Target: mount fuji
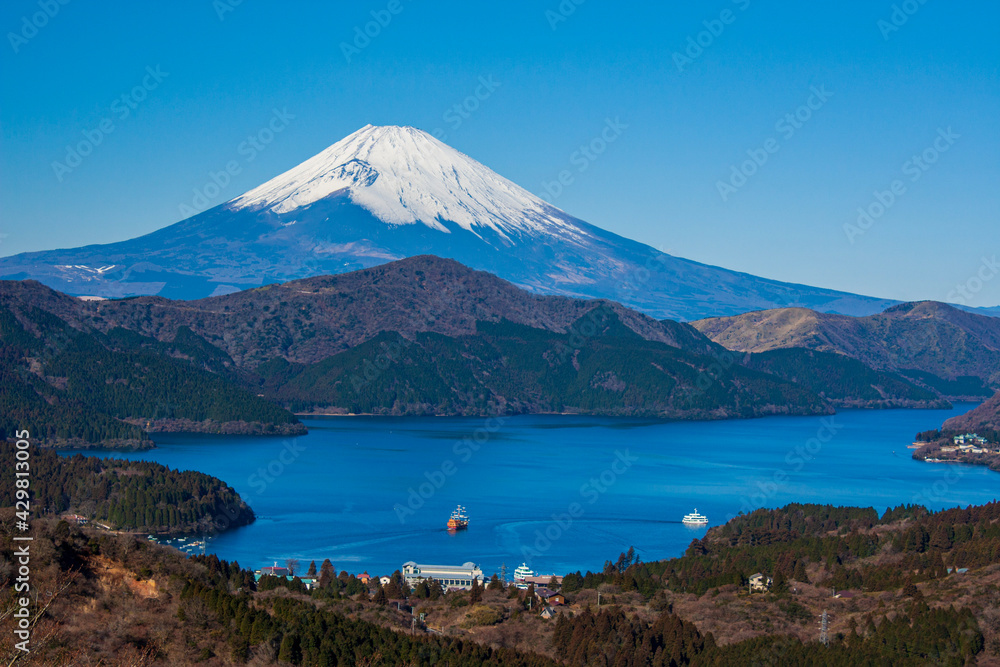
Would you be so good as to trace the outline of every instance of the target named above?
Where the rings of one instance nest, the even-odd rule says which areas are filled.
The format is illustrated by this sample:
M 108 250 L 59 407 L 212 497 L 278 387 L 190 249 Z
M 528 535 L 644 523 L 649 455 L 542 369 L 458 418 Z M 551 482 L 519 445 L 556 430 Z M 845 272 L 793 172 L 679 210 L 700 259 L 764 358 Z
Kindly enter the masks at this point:
M 21 254 L 0 259 L 0 279 L 35 279 L 67 294 L 117 297 L 148 294 L 189 300 L 313 275 L 342 273 L 412 256 L 430 254 L 453 259 L 473 268 L 488 271 L 533 292 L 589 298 L 609 298 L 659 318 L 689 320 L 792 305 L 850 315 L 865 315 L 883 311 L 892 301 L 765 279 L 672 256 L 584 222 L 551 205 L 469 157 L 415 128 L 368 125 L 290 170 L 232 200 L 150 234 L 117 243 Z

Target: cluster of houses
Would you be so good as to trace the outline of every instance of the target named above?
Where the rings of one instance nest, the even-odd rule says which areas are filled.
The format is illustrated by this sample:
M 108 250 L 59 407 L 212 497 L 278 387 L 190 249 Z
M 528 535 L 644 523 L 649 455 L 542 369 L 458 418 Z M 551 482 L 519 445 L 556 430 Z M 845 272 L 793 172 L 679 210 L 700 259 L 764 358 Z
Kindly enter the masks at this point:
M 486 582 L 480 567 L 470 561 L 458 566 L 418 564 L 412 561 L 404 563 L 401 571 L 407 584 L 412 587 L 429 580 L 437 580 L 445 590 L 471 590 L 474 580 L 483 586 Z M 566 604 L 565 595 L 550 588 L 554 578 L 557 586 L 561 586 L 562 578 L 554 575 L 546 576 L 539 576 L 515 573 L 514 584 L 520 589 L 526 589 L 530 586 L 534 586 L 534 595 L 537 603 L 546 605 L 541 615 L 547 618 L 555 614 L 554 607 Z
M 472 562 L 467 562 L 459 566 L 422 564 L 409 561 L 404 563 L 401 572 L 407 584 L 412 587 L 431 580 L 437 580 L 446 591 L 457 590 L 471 590 L 475 581 L 482 585 L 488 584 L 480 567 Z M 530 586 L 534 586 L 534 603 L 545 606 L 541 613 L 543 618 L 553 618 L 557 612 L 555 608 L 566 604 L 566 597 L 560 592 L 551 588 L 554 578 L 556 586 L 561 586 L 562 577 L 553 575 L 547 576 L 535 576 L 516 576 L 513 585 L 525 590 Z M 257 582 L 264 576 L 282 577 L 290 581 L 297 577 L 286 567 L 275 564 L 264 567 L 254 572 Z M 356 577 L 360 582 L 366 586 L 375 584 L 376 580 L 384 586 L 392 580 L 388 576 L 374 577 L 366 571 Z M 308 590 L 314 589 L 318 584 L 318 577 L 298 577 Z
M 271 576 L 282 577 L 291 582 L 295 577 L 287 567 L 279 566 L 276 561 L 273 566 L 266 566 L 254 572 L 255 580 L 259 582 L 263 576 Z M 304 584 L 307 590 L 313 590 L 318 584 L 318 578 L 308 577 L 299 577 L 300 581 Z
M 993 453 L 993 451 L 987 448 L 989 441 L 985 438 L 975 433 L 967 433 L 954 436 L 953 441 L 953 446 L 947 446 L 941 447 L 941 452 L 956 452 L 976 454 L 987 453 Z M 1000 449 L 995 452 L 1000 454 Z

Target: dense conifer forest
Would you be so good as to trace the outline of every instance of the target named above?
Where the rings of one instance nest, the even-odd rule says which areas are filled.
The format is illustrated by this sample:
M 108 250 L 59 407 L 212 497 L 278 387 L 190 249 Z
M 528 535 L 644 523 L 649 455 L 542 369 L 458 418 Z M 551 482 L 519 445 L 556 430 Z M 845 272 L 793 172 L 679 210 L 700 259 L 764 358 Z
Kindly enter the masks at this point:
M 145 430 L 157 424 L 183 419 L 187 424 L 244 422 L 255 425 L 258 432 L 305 432 L 292 414 L 240 387 L 225 355 L 183 327 L 178 330 L 172 342 L 164 343 L 118 328 L 105 332 L 79 330 L 55 315 L 33 306 L 0 308 L 0 437 L 12 437 L 17 430 L 28 429 L 35 441 L 50 445 L 150 446 Z
M 78 454 L 65 458 L 50 450 L 36 449 L 31 456 L 31 506 L 34 516 L 73 513 L 104 524 L 115 530 L 179 533 L 215 532 L 254 521 L 254 513 L 233 489 L 218 479 L 199 472 L 173 470 L 157 463 L 90 457 Z M 14 467 L 0 466 L 0 507 L 13 507 Z M 0 444 L 0 460 L 14 461 L 14 446 L 7 441 Z
M 826 414 L 832 410 L 813 392 L 769 374 L 745 368 L 732 359 L 692 353 L 660 342 L 646 340 L 624 325 L 615 311 L 599 307 L 570 326 L 571 333 L 557 333 L 506 321 L 477 323 L 476 335 L 452 336 L 421 332 L 412 342 L 393 332 L 384 332 L 358 346 L 313 364 L 294 364 L 279 358 L 256 368 L 262 393 L 296 411 L 333 407 L 356 413 L 407 414 L 487 414 L 533 412 L 577 412 L 616 415 L 685 418 L 749 417 L 770 414 Z

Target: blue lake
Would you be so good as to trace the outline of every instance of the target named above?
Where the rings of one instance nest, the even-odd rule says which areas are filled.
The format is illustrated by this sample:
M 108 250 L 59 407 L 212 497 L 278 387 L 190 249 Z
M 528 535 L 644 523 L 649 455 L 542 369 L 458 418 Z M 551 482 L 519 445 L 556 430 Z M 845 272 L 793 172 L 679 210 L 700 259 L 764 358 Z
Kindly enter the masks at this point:
M 330 557 L 337 570 L 389 574 L 407 561 L 448 564 L 476 561 L 488 576 L 505 564 L 510 572 L 523 561 L 543 574 L 598 569 L 632 545 L 645 561 L 677 556 L 706 530 L 683 526 L 679 519 L 696 508 L 716 526 L 741 511 L 800 502 L 886 507 L 914 502 L 937 508 L 984 503 L 999 497 L 1000 476 L 983 468 L 916 462 L 907 448 L 916 432 L 939 426 L 945 418 L 972 408 L 967 403 L 949 411 L 843 411 L 832 417 L 782 417 L 722 422 L 668 422 L 572 416 L 519 416 L 497 421 L 478 418 L 328 418 L 304 420 L 311 433 L 294 438 L 158 434 L 158 449 L 118 457 L 156 461 L 174 468 L 200 470 L 230 483 L 260 515 L 256 523 L 209 539 L 208 550 L 248 568 L 296 557 L 304 564 Z M 444 526 L 456 504 L 465 504 L 471 519 L 469 530 L 449 535 Z

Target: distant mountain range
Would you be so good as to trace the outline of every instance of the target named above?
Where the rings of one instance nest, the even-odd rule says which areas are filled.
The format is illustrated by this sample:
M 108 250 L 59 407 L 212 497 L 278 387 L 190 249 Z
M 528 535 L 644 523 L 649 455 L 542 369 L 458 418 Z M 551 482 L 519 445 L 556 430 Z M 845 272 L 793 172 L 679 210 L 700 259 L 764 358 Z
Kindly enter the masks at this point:
M 339 274 L 425 253 L 455 259 L 470 267 L 488 271 L 536 293 L 614 300 L 653 316 L 684 321 L 796 304 L 823 312 L 864 315 L 880 312 L 895 301 L 775 281 L 675 257 L 590 225 L 549 204 L 467 156 L 414 127 L 365 127 L 292 169 L 237 198 L 151 234 L 118 243 L 21 254 L 0 259 L 0 279 L 34 279 L 68 294 L 113 297 L 156 295 L 178 299 L 192 299 L 323 274 Z
M 191 336 L 217 352 L 224 361 L 217 369 L 221 376 L 295 410 L 392 414 L 490 414 L 536 412 L 569 412 L 691 419 L 710 419 L 781 414 L 828 414 L 832 408 L 815 394 L 781 378 L 717 360 L 726 352 L 688 325 L 656 320 L 613 303 L 530 294 L 486 272 L 474 271 L 455 262 L 434 257 L 416 257 L 349 274 L 311 278 L 197 301 L 170 301 L 157 296 L 108 301 L 84 301 L 63 296 L 35 282 L 6 282 L 3 289 L 77 327 L 110 335 L 126 331 L 170 346 L 180 334 Z
M 879 314 L 857 317 L 821 313 L 803 308 L 789 308 L 747 313 L 733 317 L 708 319 L 692 322 L 693 326 L 717 343 L 733 351 L 772 354 L 779 350 L 811 350 L 821 353 L 832 353 L 856 360 L 875 370 L 903 376 L 912 383 L 953 400 L 967 399 L 982 400 L 1000 388 L 1000 319 L 974 314 L 937 302 L 916 302 L 896 305 Z
M 143 296 L 118 300 L 82 300 L 61 294 L 33 281 L 0 281 L 0 341 L 10 355 L 4 371 L 13 380 L 0 387 L 0 399 L 10 406 L 67 406 L 60 419 L 92 408 L 118 437 L 142 438 L 141 430 L 178 429 L 191 422 L 253 422 L 273 430 L 298 426 L 282 408 L 299 412 L 468 415 L 562 412 L 681 419 L 710 419 L 788 414 L 829 414 L 836 407 L 942 407 L 949 398 L 990 394 L 993 320 L 933 304 L 906 304 L 874 317 L 879 322 L 903 319 L 908 325 L 872 325 L 869 318 L 833 317 L 841 329 L 868 327 L 883 333 L 866 348 L 829 324 L 829 338 L 841 341 L 841 349 L 819 349 L 813 337 L 786 334 L 783 348 L 772 333 L 758 333 L 767 343 L 754 350 L 729 351 L 697 329 L 711 330 L 712 320 L 688 324 L 653 318 L 610 301 L 538 295 L 451 260 L 422 255 L 342 275 L 314 277 L 190 302 Z M 875 352 L 900 344 L 888 333 L 899 330 L 924 347 L 896 367 Z M 964 336 L 958 359 L 970 375 L 938 375 L 940 355 L 927 341 L 948 340 L 949 355 Z M 65 428 L 64 437 L 94 438 L 82 423 Z M 964 325 L 960 332 L 943 326 L 949 317 Z M 735 336 L 735 324 L 713 323 Z M 20 416 L 37 421 L 40 413 Z

